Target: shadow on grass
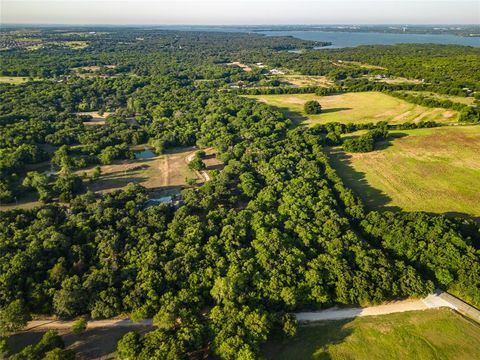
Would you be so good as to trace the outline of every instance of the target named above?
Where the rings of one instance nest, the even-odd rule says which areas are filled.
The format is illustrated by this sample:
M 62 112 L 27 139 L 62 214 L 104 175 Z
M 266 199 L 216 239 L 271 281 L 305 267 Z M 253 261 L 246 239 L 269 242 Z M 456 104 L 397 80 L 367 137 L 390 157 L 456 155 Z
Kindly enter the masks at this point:
M 378 141 L 375 145 L 375 150 L 383 150 L 391 146 L 392 145 L 392 141 L 408 136 L 408 134 L 400 132 L 393 132 L 395 133 L 390 132 L 388 138 L 384 140 L 380 141 Z
M 476 222 L 480 223 L 480 216 L 473 216 L 475 215 L 459 212 L 455 212 L 451 211 L 453 212 L 447 212 L 440 214 L 447 217 L 455 218 L 470 219 Z M 440 215 L 436 213 L 435 213 L 427 213 L 430 215 Z
M 271 107 L 275 110 L 281 112 L 287 118 L 292 120 L 293 122 L 292 126 L 294 127 L 297 126 L 301 125 L 305 125 L 306 124 L 302 124 L 309 118 L 296 111 L 290 111 L 292 110 L 287 107 L 281 107 L 268 104 Z
M 130 183 L 141 183 L 147 181 L 148 177 L 124 176 L 126 177 L 112 178 L 101 178 L 94 182 L 85 184 L 87 190 L 98 191 L 123 188 Z
M 70 332 L 60 333 L 64 342 L 66 347 L 72 350 L 76 353 L 76 359 L 87 359 L 112 358 L 111 354 L 115 351 L 117 343 L 127 332 L 132 331 L 143 334 L 152 329 L 146 325 L 145 327 L 141 326 L 133 328 L 125 327 L 113 327 L 88 330 L 80 334 L 75 334 Z M 12 335 L 7 338 L 10 353 L 16 353 L 20 351 L 26 346 L 38 343 L 46 331 L 27 331 Z
M 327 148 L 325 149 L 330 159 L 331 164 L 342 179 L 345 185 L 354 191 L 355 194 L 361 198 L 368 210 L 377 210 L 380 208 L 383 210 L 396 211 L 400 211 L 401 209 L 395 206 L 387 206 L 393 200 L 385 193 L 383 191 L 373 187 L 367 182 L 365 173 L 356 170 L 353 166 L 351 161 L 352 157 L 349 153 L 344 152 L 339 146 L 334 148 Z
M 352 108 L 346 107 L 340 107 L 336 108 L 322 108 L 322 111 L 320 115 L 323 114 L 332 113 L 341 111 L 352 110 Z
M 343 343 L 347 337 L 352 334 L 352 330 L 344 326 L 354 319 L 345 319 L 347 320 L 324 321 L 303 326 L 299 326 L 297 333 L 293 338 L 287 338 L 278 330 L 273 331 L 270 340 L 262 346 L 261 353 L 268 360 L 287 360 L 308 359 L 329 360 L 333 359 L 328 348 L 332 345 Z

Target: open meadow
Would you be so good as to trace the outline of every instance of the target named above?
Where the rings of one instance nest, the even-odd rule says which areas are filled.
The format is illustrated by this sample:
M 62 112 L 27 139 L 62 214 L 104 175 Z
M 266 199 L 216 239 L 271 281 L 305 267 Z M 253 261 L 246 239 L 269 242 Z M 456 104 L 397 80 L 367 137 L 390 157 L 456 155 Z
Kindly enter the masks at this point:
M 12 76 L 0 76 L 0 83 L 6 83 L 15 85 L 20 84 L 21 84 L 28 81 L 28 77 Z
M 369 317 L 361 317 L 353 320 L 333 321 L 327 321 L 299 328 L 296 336 L 291 339 L 284 339 L 279 336 L 268 342 L 263 349 L 263 354 L 266 359 L 278 360 L 335 359 L 377 360 L 390 359 L 420 359 L 424 360 L 435 359 L 450 359 L 467 360 L 480 358 L 480 325 L 464 318 L 452 310 L 446 309 L 416 311 Z
M 180 148 L 169 150 L 164 154 L 150 158 L 130 160 L 115 161 L 113 164 L 101 166 L 101 175 L 98 180 L 90 183 L 86 183 L 89 190 L 96 191 L 112 191 L 116 189 L 125 187 L 130 182 L 139 184 L 145 187 L 157 195 L 164 195 L 178 192 L 187 185 L 187 178 L 200 182 L 204 181 L 201 175 L 188 167 L 188 158 L 199 149 L 191 147 L 187 148 Z M 207 149 L 204 161 L 208 170 L 213 170 L 222 164 L 216 158 L 212 149 Z M 93 171 L 93 167 L 87 171 L 87 175 Z
M 456 122 L 458 118 L 458 112 L 449 109 L 429 108 L 407 102 L 379 92 L 354 92 L 325 96 L 318 96 L 314 94 L 293 94 L 271 95 L 253 95 L 249 97 L 276 107 L 298 122 L 304 121 L 311 125 L 333 122 L 350 123 L 364 123 L 384 121 L 388 121 L 393 124 L 398 123 L 426 121 L 434 121 L 442 123 Z M 322 113 L 317 115 L 306 115 L 303 108 L 305 101 L 316 100 L 322 105 Z
M 408 211 L 424 211 L 436 213 L 459 213 L 480 217 L 480 193 L 477 188 L 480 183 L 480 126 L 457 126 L 439 128 L 408 130 L 390 133 L 396 137 L 379 144 L 379 150 L 367 153 L 347 153 L 337 148 L 330 150 L 332 164 L 347 185 L 353 189 L 365 202 L 372 209 L 396 207 Z
M 280 75 L 273 77 L 280 81 L 294 87 L 316 86 L 325 87 L 329 87 L 335 84 L 325 76 L 304 75 L 298 74 L 283 74 L 285 75 Z

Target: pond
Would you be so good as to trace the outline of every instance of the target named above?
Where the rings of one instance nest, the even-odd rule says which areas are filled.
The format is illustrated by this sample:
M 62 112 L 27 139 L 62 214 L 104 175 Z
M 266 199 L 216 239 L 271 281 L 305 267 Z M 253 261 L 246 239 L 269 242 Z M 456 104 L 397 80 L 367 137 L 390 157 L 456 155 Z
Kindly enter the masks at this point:
M 134 154 L 136 159 L 147 159 L 152 158 L 158 156 L 150 149 L 145 147 L 144 150 L 135 151 Z

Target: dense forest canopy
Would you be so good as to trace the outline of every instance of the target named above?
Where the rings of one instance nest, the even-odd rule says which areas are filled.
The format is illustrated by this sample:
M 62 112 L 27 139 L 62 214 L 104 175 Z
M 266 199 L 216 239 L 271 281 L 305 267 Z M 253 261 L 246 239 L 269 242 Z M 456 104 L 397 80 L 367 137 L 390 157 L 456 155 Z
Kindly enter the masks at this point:
M 23 84 L 0 84 L 0 201 L 10 203 L 33 191 L 43 203 L 35 209 L 0 212 L 0 309 L 20 302 L 27 313 L 55 315 L 66 319 L 85 314 L 96 320 L 129 312 L 133 319 L 154 318 L 155 330 L 142 337 L 130 333 L 119 342 L 118 358 L 165 359 L 199 358 L 213 354 L 225 359 L 254 359 L 273 328 L 282 328 L 287 337 L 295 333 L 296 324 L 290 312 L 301 309 L 316 309 L 337 304 L 377 304 L 390 299 L 424 296 L 439 286 L 474 304 L 480 304 L 480 227 L 474 220 L 421 213 L 368 211 L 331 166 L 323 147 L 341 143 L 341 135 L 360 127 L 331 124 L 314 127 L 297 127 L 278 110 L 237 95 L 224 85 L 240 81 L 253 84 L 269 76 L 260 66 L 249 71 L 228 64 L 240 61 L 250 64 L 260 62 L 308 74 L 330 75 L 345 92 L 359 74 L 379 72 L 352 63 L 341 69 L 331 63 L 341 60 L 377 65 L 398 76 L 426 79 L 439 88 L 479 90 L 480 50 L 466 47 L 426 45 L 377 46 L 335 50 L 307 50 L 301 55 L 282 51 L 321 45 L 296 39 L 237 34 L 103 29 L 62 32 L 54 29 L 31 33 L 2 32 L 2 75 L 32 77 Z M 191 186 L 181 192 L 181 204 L 146 205 L 150 194 L 142 186 L 131 184 L 124 189 L 104 194 L 85 191 L 86 180 L 75 171 L 132 157 L 131 146 L 148 143 L 158 152 L 181 146 L 213 147 L 226 166 L 202 186 Z M 373 127 L 363 140 L 345 144 L 356 152 L 373 148 L 375 141 L 388 136 L 386 123 Z M 90 117 L 79 113 L 91 111 L 109 112 L 104 126 L 87 126 Z M 46 164 L 55 170 L 52 176 L 35 169 Z M 69 48 L 67 42 L 86 41 L 85 48 Z M 38 49 L 29 49 L 24 38 L 35 39 Z M 471 105 L 469 119 L 478 120 L 478 109 Z

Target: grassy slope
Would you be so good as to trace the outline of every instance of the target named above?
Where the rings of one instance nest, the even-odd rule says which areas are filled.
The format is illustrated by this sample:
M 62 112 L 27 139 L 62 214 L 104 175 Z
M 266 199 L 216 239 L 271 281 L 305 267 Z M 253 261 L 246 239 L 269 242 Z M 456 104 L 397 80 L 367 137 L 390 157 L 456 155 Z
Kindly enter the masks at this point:
M 326 322 L 313 326 L 300 327 L 296 337 L 290 340 L 286 340 L 276 337 L 265 346 L 263 353 L 267 359 L 284 360 L 319 359 L 353 359 L 357 360 L 394 359 L 466 359 L 480 359 L 480 325 L 465 319 L 451 310 L 443 309 L 410 312 L 371 317 L 356 318 L 355 320 Z
M 332 122 L 353 123 L 363 123 L 383 121 L 386 120 L 392 123 L 403 123 L 409 121 L 417 122 L 421 120 L 431 120 L 439 122 L 452 122 L 456 121 L 458 117 L 458 113 L 452 110 L 428 108 L 410 103 L 379 92 L 357 92 L 326 96 L 317 96 L 313 94 L 256 95 L 250 97 L 277 107 L 281 109 L 297 120 L 305 120 L 310 124 L 315 124 Z M 318 100 L 324 109 L 321 115 L 306 115 L 303 111 L 303 104 L 309 100 Z
M 480 126 L 459 126 L 442 128 L 409 130 L 397 133 L 400 137 L 393 140 L 388 144 L 383 144 L 386 148 L 368 153 L 347 154 L 339 150 L 331 150 L 332 163 L 346 183 L 363 199 L 370 208 L 389 207 L 399 207 L 407 211 L 425 211 L 439 213 L 456 212 L 480 216 L 480 193 L 477 188 L 480 181 Z

